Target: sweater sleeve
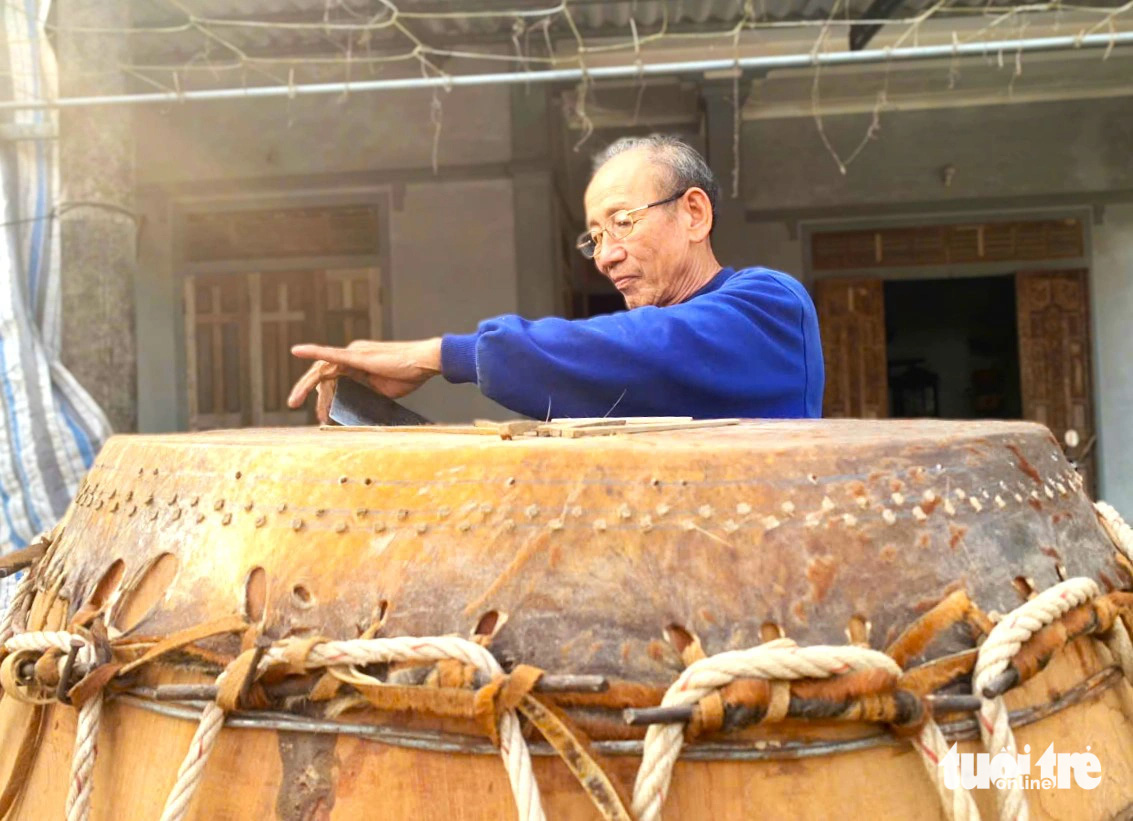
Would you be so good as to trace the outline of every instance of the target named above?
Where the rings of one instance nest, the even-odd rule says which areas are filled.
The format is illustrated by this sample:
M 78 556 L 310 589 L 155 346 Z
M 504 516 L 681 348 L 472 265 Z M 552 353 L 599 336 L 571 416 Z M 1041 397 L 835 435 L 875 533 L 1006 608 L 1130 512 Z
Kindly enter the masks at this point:
M 512 410 L 535 418 L 601 416 L 616 408 L 617 415 L 686 415 L 702 418 L 737 416 L 807 416 L 807 328 L 814 311 L 806 294 L 764 274 L 665 308 L 647 307 L 581 320 L 550 318 L 531 321 L 510 314 L 483 321 L 474 334 L 445 336 L 442 345 L 442 372 L 451 382 L 475 381 L 485 395 Z

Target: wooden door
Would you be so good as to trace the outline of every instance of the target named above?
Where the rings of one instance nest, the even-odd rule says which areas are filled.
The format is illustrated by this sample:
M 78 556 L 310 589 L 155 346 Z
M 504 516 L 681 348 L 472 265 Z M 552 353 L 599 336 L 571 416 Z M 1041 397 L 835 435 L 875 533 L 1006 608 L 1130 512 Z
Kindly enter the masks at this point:
M 310 424 L 314 418 L 310 407 L 293 411 L 285 405 L 289 389 L 309 365 L 290 355 L 290 346 L 303 342 L 319 342 L 339 346 L 359 338 L 381 339 L 381 293 L 377 268 L 190 275 L 185 278 L 186 346 L 188 372 L 189 426 L 191 430 L 253 426 L 282 426 Z
M 1093 413 L 1088 276 L 1085 270 L 1021 272 L 1016 275 L 1017 308 L 1023 417 L 1047 425 L 1062 444 L 1067 429 L 1076 429 L 1082 445 L 1067 450 L 1071 458 L 1078 458 L 1087 445 L 1092 445 L 1095 433 Z M 1093 495 L 1094 483 L 1094 449 L 1090 447 L 1080 463 L 1088 492 Z
M 290 355 L 291 346 L 309 341 L 326 339 L 325 330 L 321 325 L 323 293 L 321 272 L 296 271 L 247 274 L 248 288 L 252 296 L 249 323 L 253 330 L 253 339 L 246 356 L 251 360 L 252 393 L 247 424 L 276 426 L 303 425 L 310 421 L 308 408 L 293 410 L 287 407 L 286 400 L 290 387 L 310 365 Z
M 220 275 L 203 275 L 186 278 L 184 285 L 186 350 L 190 429 L 204 429 L 238 427 L 245 424 L 245 411 L 249 403 L 249 371 L 247 358 L 233 354 L 247 349 L 249 336 L 248 292 L 242 279 Z
M 881 418 L 888 416 L 888 390 L 883 281 L 879 279 L 836 279 L 818 280 L 815 293 L 825 364 L 826 384 L 822 414 L 827 417 Z

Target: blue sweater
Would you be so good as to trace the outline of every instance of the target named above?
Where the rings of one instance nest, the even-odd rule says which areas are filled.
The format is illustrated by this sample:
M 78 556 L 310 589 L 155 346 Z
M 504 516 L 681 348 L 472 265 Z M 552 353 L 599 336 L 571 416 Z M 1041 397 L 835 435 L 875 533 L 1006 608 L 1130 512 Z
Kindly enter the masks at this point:
M 442 373 L 451 382 L 476 382 L 483 394 L 509 409 L 534 418 L 555 417 L 602 417 L 613 409 L 616 416 L 769 417 L 820 417 L 825 376 L 815 307 L 803 286 L 791 276 L 765 268 L 724 269 L 686 302 L 662 308 L 649 306 L 580 320 L 548 318 L 531 321 L 511 314 L 483 321 L 472 335 L 445 335 L 442 344 Z

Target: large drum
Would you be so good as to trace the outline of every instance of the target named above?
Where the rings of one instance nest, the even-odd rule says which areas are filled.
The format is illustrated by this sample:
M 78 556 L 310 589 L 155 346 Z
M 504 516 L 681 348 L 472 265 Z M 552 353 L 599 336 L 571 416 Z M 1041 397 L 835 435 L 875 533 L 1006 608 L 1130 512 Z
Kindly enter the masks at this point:
M 443 429 L 269 430 L 114 438 L 105 446 L 64 521 L 45 537 L 2 628 L 0 747 L 1 808 L 19 818 L 241 819 L 280 818 L 502 819 L 993 818 L 1133 818 L 1133 658 L 1128 629 L 1133 581 L 1129 530 L 1110 508 L 1093 505 L 1047 429 L 1028 423 L 797 421 L 718 424 L 632 421 Z

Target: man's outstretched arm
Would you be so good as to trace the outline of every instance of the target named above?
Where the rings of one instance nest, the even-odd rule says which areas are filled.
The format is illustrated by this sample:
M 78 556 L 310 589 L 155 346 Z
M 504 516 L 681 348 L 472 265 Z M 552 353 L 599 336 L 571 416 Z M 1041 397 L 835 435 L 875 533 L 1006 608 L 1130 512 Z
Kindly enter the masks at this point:
M 508 315 L 483 322 L 475 334 L 409 343 L 356 343 L 346 350 L 300 346 L 296 355 L 326 360 L 312 368 L 291 394 L 295 407 L 315 383 L 345 374 L 393 398 L 406 394 L 440 371 L 453 382 L 475 382 L 485 395 L 510 409 L 532 417 L 555 416 L 600 416 L 614 408 L 624 415 L 761 416 L 812 416 L 818 412 L 808 407 L 808 381 L 813 380 L 821 396 L 822 365 L 812 310 L 791 290 L 770 278 L 761 278 L 739 292 L 719 293 L 667 308 L 646 307 L 618 314 L 573 321 L 555 318 L 531 321 Z
M 443 374 L 452 381 L 475 381 L 483 394 L 506 407 L 531 417 L 557 416 L 576 417 L 602 416 L 612 411 L 627 416 L 688 415 L 699 418 L 726 416 L 805 416 L 807 366 L 798 307 L 769 312 L 754 320 L 748 313 L 750 307 L 721 299 L 663 308 L 646 307 L 619 314 L 572 321 L 552 318 L 530 321 L 510 315 L 483 322 L 474 337 L 444 337 Z

